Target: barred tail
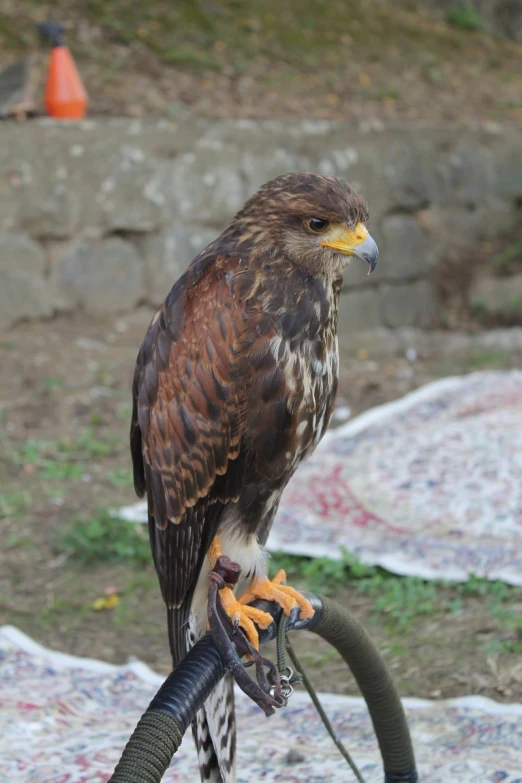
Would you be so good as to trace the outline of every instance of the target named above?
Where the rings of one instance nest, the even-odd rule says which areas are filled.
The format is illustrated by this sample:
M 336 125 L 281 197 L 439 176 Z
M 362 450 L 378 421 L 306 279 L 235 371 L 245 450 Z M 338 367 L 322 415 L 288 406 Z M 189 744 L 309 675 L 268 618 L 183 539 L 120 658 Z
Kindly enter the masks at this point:
M 192 727 L 197 750 L 202 783 L 235 783 L 236 779 L 235 765 L 236 733 L 233 678 L 228 673 L 214 689 L 202 708 L 198 712 Z
M 192 729 L 197 751 L 202 783 L 236 783 L 235 765 L 236 733 L 233 680 L 227 673 L 214 689 L 198 713 L 192 724 Z M 175 667 L 185 657 L 186 653 L 196 642 L 200 634 L 194 614 L 191 610 L 186 620 L 181 619 L 179 609 L 168 609 L 169 636 L 171 651 Z M 184 627 L 185 634 L 178 631 Z

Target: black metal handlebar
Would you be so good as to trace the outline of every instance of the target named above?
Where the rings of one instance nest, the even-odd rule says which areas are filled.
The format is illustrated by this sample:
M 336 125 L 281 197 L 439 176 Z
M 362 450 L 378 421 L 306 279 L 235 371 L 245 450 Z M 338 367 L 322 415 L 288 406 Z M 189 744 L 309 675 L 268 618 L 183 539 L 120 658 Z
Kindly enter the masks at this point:
M 389 671 L 374 644 L 363 627 L 348 611 L 331 600 L 306 593 L 315 610 L 314 618 L 307 620 L 298 619 L 289 623 L 288 630 L 307 629 L 316 633 L 332 645 L 341 655 L 351 670 L 366 701 L 380 749 L 384 770 L 384 783 L 419 783 L 410 735 L 402 705 Z M 182 737 L 213 688 L 225 674 L 225 667 L 211 637 L 208 633 L 191 649 L 184 660 L 167 678 L 143 715 L 129 740 L 109 783 L 159 783 L 181 743 Z M 259 634 L 261 643 L 274 639 L 277 631 L 277 615 L 281 610 L 272 603 L 257 602 L 260 608 L 270 612 L 276 621 Z

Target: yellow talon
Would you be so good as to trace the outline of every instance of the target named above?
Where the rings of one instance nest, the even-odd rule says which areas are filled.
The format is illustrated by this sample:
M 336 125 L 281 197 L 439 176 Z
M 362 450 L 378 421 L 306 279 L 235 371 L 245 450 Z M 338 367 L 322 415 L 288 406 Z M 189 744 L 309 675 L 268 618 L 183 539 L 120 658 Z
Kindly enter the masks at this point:
M 225 587 L 218 591 L 223 607 L 233 623 L 237 622 L 244 631 L 250 643 L 257 649 L 259 648 L 259 637 L 256 629 L 255 624 L 263 629 L 267 628 L 273 621 L 271 615 L 254 607 L 244 605 L 239 602 L 230 587 Z
M 261 579 L 254 579 L 249 588 L 239 597 L 238 601 L 242 604 L 248 604 L 257 599 L 262 599 L 275 602 L 281 606 L 286 615 L 290 615 L 293 609 L 299 606 L 301 610 L 301 618 L 308 619 L 313 617 L 315 612 L 311 604 L 300 592 L 285 584 L 286 580 L 286 573 L 282 568 L 271 581 L 267 578 Z
M 253 580 L 249 588 L 237 599 L 233 590 L 227 586 L 219 590 L 219 594 L 223 608 L 234 624 L 238 624 L 243 630 L 254 648 L 259 649 L 259 638 L 256 626 L 265 630 L 274 620 L 270 614 L 249 605 L 253 600 L 262 599 L 275 602 L 281 607 L 286 615 L 290 615 L 295 608 L 300 607 L 302 618 L 307 619 L 313 617 L 314 609 L 308 600 L 299 592 L 286 584 L 286 572 L 281 569 L 272 580 L 265 578 Z M 215 565 L 218 558 L 223 555 L 218 536 L 216 536 L 209 547 L 208 557 L 212 569 Z
M 226 613 L 234 624 L 238 624 L 243 630 L 249 641 L 255 649 L 259 649 L 259 636 L 255 626 L 265 629 L 273 622 L 273 618 L 268 613 L 251 606 L 247 606 L 239 602 L 231 588 L 227 586 L 218 591 L 221 603 Z M 208 553 L 209 563 L 213 569 L 218 559 L 223 553 L 220 544 L 218 536 L 216 536 L 209 547 Z

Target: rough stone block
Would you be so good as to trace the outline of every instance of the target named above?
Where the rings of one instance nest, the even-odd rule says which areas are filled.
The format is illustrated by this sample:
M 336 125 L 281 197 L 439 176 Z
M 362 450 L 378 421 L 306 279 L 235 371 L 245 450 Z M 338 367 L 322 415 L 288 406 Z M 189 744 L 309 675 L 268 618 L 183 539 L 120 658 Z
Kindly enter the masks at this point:
M 522 200 L 522 147 L 513 148 L 506 154 L 505 159 L 500 163 L 498 177 L 499 177 L 498 186 L 498 191 L 503 195 L 512 199 Z
M 491 277 L 482 277 L 477 279 L 472 286 L 470 292 L 469 300 L 472 305 L 480 305 L 490 312 L 498 313 L 518 311 L 522 314 L 522 274 L 512 276 L 499 278 Z
M 413 137 L 403 142 L 394 142 L 385 150 L 385 154 L 382 164 L 382 185 L 386 184 L 391 207 L 390 211 L 404 211 L 411 212 L 425 208 L 433 203 L 445 202 L 448 196 L 448 185 L 446 173 L 441 167 L 435 165 L 429 150 L 423 140 Z
M 368 289 L 343 292 L 340 299 L 338 322 L 339 341 L 341 345 L 349 345 L 351 334 L 356 331 L 372 329 L 381 325 L 380 301 L 378 289 Z
M 242 155 L 240 161 L 240 173 L 246 184 L 246 197 L 253 195 L 264 183 L 276 177 L 291 171 L 307 171 L 317 168 L 319 171 L 319 166 L 311 163 L 310 157 L 278 147 L 267 151 L 266 148 L 249 150 Z
M 409 326 L 426 327 L 431 325 L 437 310 L 437 302 L 433 284 L 428 281 L 419 281 L 408 284 L 386 284 L 380 287 L 379 296 L 380 324 L 389 327 Z
M 380 256 L 381 264 L 380 275 L 385 279 L 398 279 L 418 278 L 426 275 L 430 265 L 431 257 L 431 250 L 428 236 L 418 219 L 412 215 L 396 214 L 384 218 L 380 230 Z
M 496 171 L 493 151 L 477 143 L 467 139 L 455 147 L 449 156 L 450 181 L 455 200 L 459 203 L 470 205 L 477 205 L 494 189 L 496 181 Z
M 385 267 L 386 261 L 382 254 L 380 237 L 377 232 L 372 232 L 372 236 L 378 244 L 380 256 L 378 264 L 373 273 L 369 275 L 369 267 L 367 263 L 356 257 L 351 258 L 343 273 L 343 291 L 348 292 L 356 289 L 374 287 L 381 280 L 385 274 Z
M 143 244 L 145 263 L 147 298 L 152 304 L 157 305 L 161 304 L 173 285 L 185 270 L 193 259 L 203 248 L 217 237 L 217 231 L 210 229 L 202 228 L 201 226 L 179 225 L 160 235 L 155 235 L 147 238 Z
M 33 319 L 52 315 L 53 307 L 51 288 L 45 276 L 46 266 L 46 256 L 41 246 L 23 235 L 9 234 L 0 235 L 0 326 L 7 327 L 22 319 Z
M 279 122 L 233 121 L 228 122 L 103 120 L 61 123 L 46 119 L 24 124 L 3 123 L 0 150 L 0 231 L 46 240 L 46 250 L 53 250 L 50 242 L 60 243 L 51 283 L 57 285 L 55 307 L 83 305 L 93 313 L 125 309 L 147 294 L 152 302 L 160 302 L 176 279 L 203 244 L 211 240 L 262 183 L 284 172 L 308 170 L 343 176 L 367 197 L 371 212 L 370 229 L 381 249 L 378 271 L 368 279 L 365 264 L 354 262 L 346 272 L 345 283 L 350 305 L 347 324 L 374 323 L 378 298 L 381 323 L 428 323 L 434 307 L 430 284 L 410 289 L 405 281 L 427 278 L 431 266 L 463 247 L 494 236 L 506 219 L 515 214 L 522 197 L 522 149 L 518 129 L 506 127 L 486 128 L 388 128 L 373 122 L 354 126 L 323 121 Z M 144 249 L 147 277 L 142 286 L 142 272 L 137 248 Z M 31 284 L 49 291 L 50 281 L 30 276 Z M 100 240 L 119 233 L 134 237 L 130 245 L 119 239 Z M 364 291 L 368 309 L 358 306 Z
M 79 306 L 92 315 L 99 315 L 123 312 L 135 306 L 144 296 L 144 280 L 143 263 L 135 247 L 130 243 L 118 238 L 112 238 L 98 243 L 79 242 L 73 245 L 55 259 L 52 275 L 57 294 L 66 310 Z
M 159 228 L 164 223 L 164 214 L 167 210 L 167 198 L 163 185 L 164 174 L 162 168 L 144 152 L 140 145 L 124 144 L 107 157 L 109 165 L 103 176 L 92 183 L 96 201 L 103 214 L 103 222 L 109 231 L 151 232 Z
M 520 218 L 520 212 L 516 207 L 516 202 L 488 195 L 476 209 L 467 209 L 462 206 L 454 205 L 442 208 L 435 208 L 422 213 L 419 218 L 428 239 L 430 266 L 435 266 L 439 261 L 458 256 L 480 242 L 494 240 Z
M 197 222 L 224 227 L 241 207 L 247 196 L 245 184 L 238 170 L 237 161 L 237 151 L 225 149 L 216 161 L 216 151 L 200 150 L 197 156 L 193 152 L 186 153 L 166 166 L 162 175 L 161 190 L 166 193 L 167 211 L 170 216 L 188 222 Z
M 346 269 L 344 275 L 344 290 L 375 285 L 382 281 L 393 280 L 413 280 L 426 277 L 431 267 L 439 257 L 442 249 L 438 240 L 438 235 L 432 236 L 429 227 L 424 219 L 420 220 L 417 215 L 403 214 L 387 215 L 378 225 L 371 224 L 371 233 L 379 248 L 379 261 L 376 269 L 372 275 L 368 277 L 368 266 L 355 257 Z

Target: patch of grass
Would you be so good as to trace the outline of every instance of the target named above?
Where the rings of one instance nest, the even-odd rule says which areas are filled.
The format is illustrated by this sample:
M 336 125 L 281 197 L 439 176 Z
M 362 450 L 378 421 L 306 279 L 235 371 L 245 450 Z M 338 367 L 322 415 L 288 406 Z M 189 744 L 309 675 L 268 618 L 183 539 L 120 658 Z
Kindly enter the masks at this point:
M 381 99 L 396 100 L 401 97 L 399 92 L 396 88 L 390 87 L 386 87 L 380 91 L 379 96 Z
M 28 492 L 11 492 L 7 493 L 0 493 L 0 519 L 17 519 L 21 518 L 31 502 L 31 498 Z
M 99 368 L 95 374 L 95 379 L 97 384 L 110 389 L 117 388 L 118 384 L 117 380 L 114 375 L 109 369 L 105 368 Z
M 33 465 L 43 478 L 58 480 L 75 480 L 81 478 L 85 471 L 85 463 L 91 460 L 114 455 L 117 451 L 119 444 L 118 438 L 114 436 L 102 438 L 98 437 L 91 426 L 71 441 L 65 438 L 57 441 L 49 440 L 29 440 L 25 442 L 20 450 L 11 456 L 12 461 L 19 465 Z
M 22 535 L 12 534 L 6 537 L 5 543 L 6 549 L 21 548 L 34 549 L 35 547 L 34 541 L 27 535 Z
M 50 376 L 43 379 L 42 384 L 45 391 L 52 391 L 56 389 L 60 388 L 63 383 L 63 379 L 59 376 Z
M 106 477 L 111 484 L 116 487 L 121 487 L 132 486 L 133 482 L 133 474 L 132 470 L 125 468 L 115 468 L 117 469 L 107 472 Z
M 85 473 L 84 469 L 81 465 L 63 461 L 55 461 L 46 459 L 42 461 L 41 468 L 41 475 L 43 479 L 58 480 L 79 480 Z
M 147 530 L 143 526 L 130 523 L 113 516 L 106 510 L 98 510 L 94 516 L 76 521 L 69 527 L 57 536 L 56 544 L 59 551 L 68 553 L 76 560 L 81 563 L 86 564 L 104 561 L 115 562 L 127 561 L 142 564 L 151 563 L 151 556 Z
M 372 612 L 382 618 L 391 628 L 403 632 L 417 620 L 439 613 L 456 614 L 465 610 L 467 601 L 479 597 L 487 604 L 490 614 L 500 620 L 503 626 L 511 630 L 517 626 L 519 610 L 518 604 L 522 599 L 522 588 L 509 586 L 502 582 L 492 582 L 472 576 L 466 583 L 451 584 L 443 581 L 425 581 L 416 577 L 403 577 L 389 573 L 380 568 L 366 566 L 344 550 L 342 559 L 295 557 L 281 553 L 273 553 L 270 563 L 271 575 L 280 568 L 285 569 L 289 582 L 301 588 L 324 595 L 336 593 L 342 588 L 352 589 L 373 599 Z M 448 589 L 454 593 L 448 600 Z
M 438 607 L 439 598 L 437 588 L 433 582 L 426 582 L 417 578 L 405 578 L 396 576 L 377 568 L 364 565 L 345 550 L 342 559 L 336 560 L 328 558 L 297 558 L 277 553 L 271 559 L 271 569 L 285 568 L 289 582 L 296 582 L 299 586 L 324 595 L 333 594 L 343 587 L 349 587 L 374 599 L 373 612 L 393 620 L 396 626 L 403 629 L 409 626 L 417 617 L 433 614 Z
M 164 50 L 165 51 L 161 52 L 163 61 L 167 64 L 204 71 L 207 70 L 222 70 L 224 63 L 210 53 L 204 51 L 200 51 L 190 46 L 180 43 Z
M 89 427 L 80 435 L 71 442 L 70 451 L 89 457 L 110 456 L 116 453 L 119 443 L 119 439 L 114 436 L 100 438 L 94 431 L 92 427 Z
M 23 445 L 20 451 L 13 454 L 12 459 L 15 463 L 23 466 L 34 465 L 43 478 L 60 480 L 81 478 L 84 472 L 84 468 L 68 459 L 59 441 L 35 440 L 28 440 Z
M 432 582 L 427 582 L 415 577 L 392 578 L 384 571 L 362 581 L 357 588 L 360 592 L 366 593 L 375 599 L 373 611 L 392 619 L 397 628 L 404 629 L 410 626 L 413 621 L 420 617 L 430 616 L 436 613 L 440 607 L 440 588 Z
M 334 648 L 331 647 L 319 653 L 306 653 L 301 656 L 301 659 L 303 663 L 309 666 L 324 666 L 337 658 L 338 654 Z
M 509 360 L 509 356 L 506 351 L 498 350 L 493 350 L 491 351 L 485 351 L 466 358 L 463 363 L 464 367 L 470 369 L 484 369 L 496 367 L 503 365 Z
M 118 408 L 117 416 L 120 421 L 127 421 L 130 423 L 132 412 L 132 405 L 126 404 Z
M 476 370 L 493 368 L 505 365 L 505 363 L 509 361 L 509 356 L 508 352 L 501 350 L 485 350 L 463 358 L 461 363 L 465 370 Z
M 143 569 L 132 575 L 121 594 L 121 599 L 114 612 L 114 622 L 116 626 L 123 627 L 138 626 L 145 629 L 146 625 L 146 619 L 143 614 L 143 609 L 141 599 L 148 593 L 153 592 L 158 595 L 158 601 L 162 600 L 159 595 L 157 578 L 153 568 L 151 557 L 150 562 L 151 568 L 147 569 Z
M 272 554 L 270 561 L 270 571 L 273 576 L 280 569 L 285 569 L 289 583 L 295 581 L 306 586 L 306 589 L 326 595 L 331 595 L 341 586 L 345 586 L 351 579 L 355 580 L 373 577 L 376 570 L 363 564 L 344 549 L 342 559 L 334 559 L 326 557 L 315 558 L 297 557 L 278 552 Z
M 475 31 L 479 31 L 483 29 L 483 22 L 477 10 L 470 3 L 452 5 L 448 10 L 446 17 L 448 24 L 463 30 Z

